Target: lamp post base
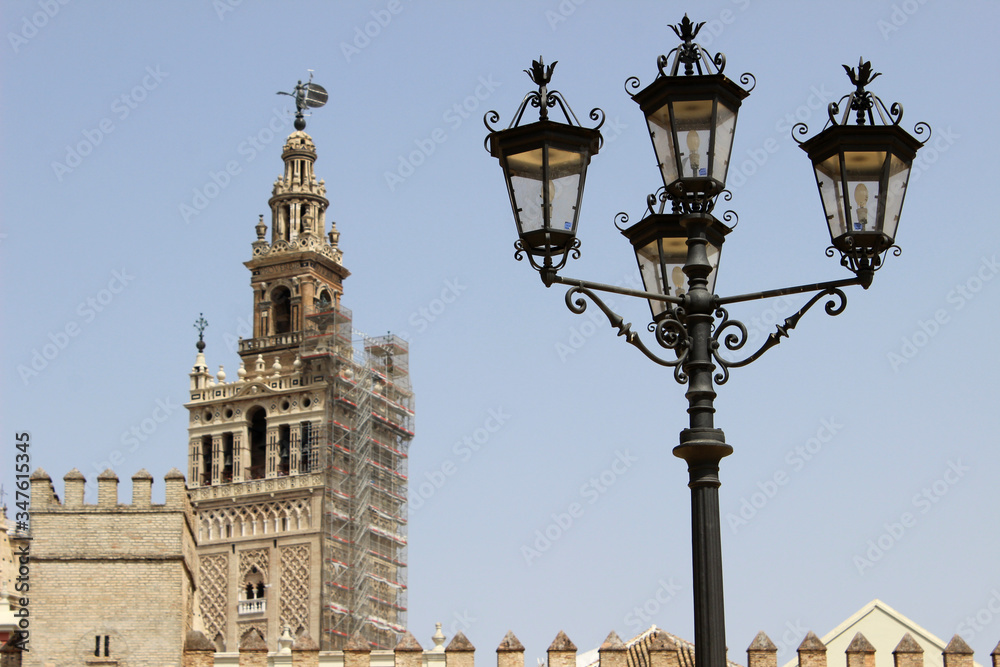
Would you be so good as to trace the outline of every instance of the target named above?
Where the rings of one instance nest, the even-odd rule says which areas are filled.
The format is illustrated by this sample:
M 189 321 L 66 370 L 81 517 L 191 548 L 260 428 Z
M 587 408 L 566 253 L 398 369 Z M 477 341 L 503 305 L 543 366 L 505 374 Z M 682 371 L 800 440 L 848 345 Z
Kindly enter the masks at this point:
M 684 429 L 680 435 L 680 445 L 673 450 L 674 454 L 688 463 L 691 498 L 695 659 L 696 667 L 726 667 L 726 649 L 719 499 L 719 464 L 722 458 L 732 453 L 733 448 L 725 443 L 723 431 L 714 428 Z

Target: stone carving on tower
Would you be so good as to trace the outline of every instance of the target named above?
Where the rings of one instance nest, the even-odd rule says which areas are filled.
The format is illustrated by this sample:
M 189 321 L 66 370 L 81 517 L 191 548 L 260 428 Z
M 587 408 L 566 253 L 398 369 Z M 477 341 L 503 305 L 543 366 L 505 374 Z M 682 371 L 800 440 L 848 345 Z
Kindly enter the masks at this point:
M 282 150 L 283 174 L 275 182 L 270 201 L 270 237 L 263 215 L 258 222 L 249 262 L 253 300 L 253 337 L 239 341 L 240 367 L 232 380 L 221 367 L 215 377 L 208 371 L 203 335 L 207 322 L 200 317 L 198 351 L 190 376 L 189 465 L 190 495 L 197 518 L 201 613 L 207 636 L 219 649 L 236 650 L 243 635 L 258 630 L 272 650 L 286 627 L 294 637 L 307 632 L 326 650 L 341 648 L 357 633 L 374 648 L 392 648 L 405 630 L 407 461 L 413 415 L 406 342 L 395 336 L 367 337 L 354 331 L 351 311 L 342 306 L 343 282 L 350 274 L 344 267 L 335 223 L 327 222 L 326 185 L 315 177 L 316 148 L 301 116 L 309 96 L 321 88 L 311 83 L 295 87 L 299 117 Z

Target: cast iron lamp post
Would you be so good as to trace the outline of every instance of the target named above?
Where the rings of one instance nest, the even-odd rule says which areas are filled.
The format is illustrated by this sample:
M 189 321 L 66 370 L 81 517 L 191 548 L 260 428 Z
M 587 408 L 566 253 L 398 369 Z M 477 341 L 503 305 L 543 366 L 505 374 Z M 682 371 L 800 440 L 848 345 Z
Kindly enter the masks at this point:
M 719 496 L 719 461 L 734 451 L 714 423 L 715 386 L 727 382 L 730 369 L 748 365 L 780 342 L 815 303 L 829 296 L 824 306 L 827 315 L 839 315 L 847 305 L 841 287 L 860 285 L 867 290 L 889 251 L 900 255 L 894 239 L 915 151 L 930 137 L 930 127 L 918 122 L 914 134 L 927 136 L 922 143 L 901 128 L 902 106 L 887 106 L 864 88 L 878 76 L 866 61 L 846 70 L 856 90 L 828 107 L 829 122 L 819 134 L 803 143 L 797 139 L 809 129 L 799 122 L 791 133 L 812 161 L 832 244 L 825 252 L 855 274 L 852 278 L 725 297 L 713 292 L 722 246 L 735 214 L 728 210 L 720 221 L 712 214 L 719 195 L 729 200 L 725 186 L 739 106 L 756 84 L 753 75 L 741 74 L 742 87 L 724 76 L 725 56 L 711 56 L 693 41 L 702 25 L 685 18 L 672 28 L 683 43 L 657 61 L 659 75 L 643 90 L 636 76 L 626 80 L 626 89 L 645 115 L 664 186 L 647 198 L 647 216 L 629 228 L 619 228 L 633 246 L 646 291 L 634 290 L 557 275 L 569 258 L 581 255 L 576 234 L 587 166 L 601 147 L 602 110 L 590 111 L 596 128 L 583 128 L 561 95 L 547 89 L 555 63 L 546 68 L 540 58 L 528 73 L 539 90 L 528 92 L 507 129 L 493 128 L 500 116 L 493 110 L 486 114 L 488 150 L 502 166 L 520 239 L 515 242 L 515 259 L 526 257 L 548 287 L 555 283 L 569 285 L 565 300 L 572 313 L 584 313 L 588 297 L 604 312 L 622 337 L 657 364 L 672 368 L 676 382 L 687 385 L 689 428 L 683 429 L 673 453 L 687 462 L 691 488 L 696 667 L 724 667 L 726 661 Z M 728 316 L 727 304 L 808 292 L 816 292 L 798 311 L 786 319 L 755 352 L 735 361 L 720 354 L 720 346 L 738 353 L 749 339 L 745 324 Z M 648 299 L 652 315 L 648 330 L 667 356 L 658 356 L 595 294 L 597 290 Z M 519 124 L 528 104 L 540 110 L 538 122 Z M 558 105 L 567 122 L 550 121 L 548 110 Z M 619 212 L 615 223 L 628 223 L 628 215 Z

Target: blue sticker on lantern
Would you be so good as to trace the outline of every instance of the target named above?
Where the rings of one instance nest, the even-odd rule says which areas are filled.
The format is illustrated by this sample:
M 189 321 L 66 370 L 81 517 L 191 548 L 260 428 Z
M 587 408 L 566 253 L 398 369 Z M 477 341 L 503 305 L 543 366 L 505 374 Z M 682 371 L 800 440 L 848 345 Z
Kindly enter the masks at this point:
M 571 222 L 566 222 L 564 223 L 565 227 L 563 227 L 567 230 L 570 230 L 571 228 Z
M 707 176 L 707 168 L 701 168 L 699 171 L 699 175 L 702 176 Z

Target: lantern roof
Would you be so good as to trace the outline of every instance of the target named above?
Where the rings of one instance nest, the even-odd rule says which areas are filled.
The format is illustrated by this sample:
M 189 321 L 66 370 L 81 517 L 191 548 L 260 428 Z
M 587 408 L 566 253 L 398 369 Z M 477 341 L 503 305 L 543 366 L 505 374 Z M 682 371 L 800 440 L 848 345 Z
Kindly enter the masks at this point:
M 546 67 L 541 55 L 537 61 L 532 61 L 531 69 L 523 70 L 538 87 L 538 91 L 531 91 L 524 96 L 511 122 L 506 129 L 510 130 L 520 125 L 525 111 L 529 105 L 540 110 L 538 122 L 548 122 L 549 109 L 559 106 L 567 124 L 574 127 L 583 127 L 563 95 L 558 90 L 549 90 L 548 85 L 558 61 L 554 61 Z M 499 122 L 500 116 L 494 109 L 485 114 L 484 123 L 491 134 L 487 136 L 487 141 L 500 130 L 491 124 Z M 603 125 L 605 118 L 603 110 L 594 107 L 589 114 L 590 119 L 597 122 L 596 126 L 588 129 L 597 130 Z
M 926 133 L 923 139 L 915 138 L 900 127 L 904 109 L 898 101 L 887 106 L 881 99 L 865 87 L 882 74 L 873 70 L 871 63 L 861 57 L 857 69 L 842 65 L 855 90 L 843 96 L 836 102 L 830 103 L 828 107 L 828 119 L 823 129 L 827 130 L 838 127 L 849 128 L 856 131 L 856 136 L 861 137 L 867 136 L 868 128 L 899 128 L 897 135 L 906 143 L 911 144 L 914 151 L 929 140 L 931 132 L 930 127 L 925 121 L 918 122 L 914 127 L 914 134 L 918 137 Z M 807 151 L 812 152 L 809 147 L 823 132 L 809 140 L 800 141 L 796 135 L 805 135 L 808 131 L 808 126 L 801 122 L 792 127 L 792 138 Z M 849 122 L 854 111 L 854 123 Z

